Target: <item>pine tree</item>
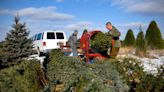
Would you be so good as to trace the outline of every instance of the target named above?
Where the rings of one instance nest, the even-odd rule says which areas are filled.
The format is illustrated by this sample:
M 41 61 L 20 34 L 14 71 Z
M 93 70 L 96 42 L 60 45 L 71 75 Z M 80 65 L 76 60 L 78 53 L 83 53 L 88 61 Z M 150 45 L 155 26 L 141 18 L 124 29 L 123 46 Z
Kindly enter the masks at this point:
M 162 49 L 163 47 L 162 36 L 159 28 L 156 22 L 153 20 L 154 21 L 150 21 L 152 22 L 150 23 L 148 28 L 146 32 L 146 38 L 148 45 L 149 48 L 154 49 Z
M 146 46 L 146 40 L 144 36 L 144 34 L 141 27 L 140 26 L 140 31 L 137 36 L 136 43 L 136 54 L 138 55 L 142 55 L 143 56 L 146 52 L 146 48 L 147 44 Z
M 16 64 L 20 62 L 22 58 L 26 57 L 31 54 L 33 46 L 32 44 L 32 40 L 28 38 L 29 34 L 29 32 L 27 28 L 26 29 L 26 24 L 24 23 L 20 23 L 20 19 L 18 15 L 17 15 L 14 20 L 15 23 L 12 26 L 12 28 L 10 32 L 8 34 L 7 32 L 7 37 L 5 39 L 4 50 L 5 52 L 9 52 L 10 54 L 11 55 L 6 57 L 9 58 L 6 60 L 9 60 L 8 63 L 10 60 L 11 64 Z
M 163 40 L 163 49 L 164 47 L 164 38 Z
M 106 33 L 98 32 L 100 33 L 95 34 L 93 37 L 93 39 L 92 37 L 90 43 L 91 41 L 91 47 L 94 52 L 101 53 L 101 55 L 107 56 L 107 52 L 109 48 L 111 48 L 112 37 Z
M 132 28 L 131 30 L 130 28 L 127 33 L 124 41 L 124 45 L 126 46 L 130 46 L 134 47 L 135 45 L 135 38 L 133 32 Z

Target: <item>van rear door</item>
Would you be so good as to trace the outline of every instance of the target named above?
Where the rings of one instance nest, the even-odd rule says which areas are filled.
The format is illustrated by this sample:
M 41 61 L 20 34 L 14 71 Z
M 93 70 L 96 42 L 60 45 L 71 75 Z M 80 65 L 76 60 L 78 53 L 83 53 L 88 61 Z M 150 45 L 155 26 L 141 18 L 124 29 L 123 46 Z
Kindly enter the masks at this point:
M 66 45 L 66 37 L 64 33 L 65 32 L 56 32 L 56 34 L 57 46 L 59 47 L 61 43 L 64 45 Z
M 46 48 L 44 49 L 53 49 L 57 48 L 57 44 L 55 32 L 47 32 L 44 39 L 44 43 Z

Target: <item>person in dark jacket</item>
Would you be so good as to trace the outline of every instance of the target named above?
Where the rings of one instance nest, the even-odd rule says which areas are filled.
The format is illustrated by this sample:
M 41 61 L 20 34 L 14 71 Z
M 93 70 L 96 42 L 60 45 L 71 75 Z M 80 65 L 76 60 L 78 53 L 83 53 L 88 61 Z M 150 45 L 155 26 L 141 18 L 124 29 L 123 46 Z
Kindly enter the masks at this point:
M 78 44 L 77 39 L 78 31 L 76 29 L 73 34 L 69 37 L 68 43 L 71 49 L 72 49 L 73 55 L 74 56 L 78 56 L 77 53 L 77 48 Z
M 111 36 L 112 36 L 112 43 L 111 48 L 108 48 L 111 50 L 108 50 L 108 55 L 109 55 L 114 58 L 116 57 L 119 51 L 119 49 L 121 46 L 121 40 L 120 42 L 119 38 L 121 34 L 118 30 L 118 29 L 115 28 L 117 27 L 112 26 L 111 22 L 107 22 L 106 24 L 106 28 L 109 30 L 107 34 Z

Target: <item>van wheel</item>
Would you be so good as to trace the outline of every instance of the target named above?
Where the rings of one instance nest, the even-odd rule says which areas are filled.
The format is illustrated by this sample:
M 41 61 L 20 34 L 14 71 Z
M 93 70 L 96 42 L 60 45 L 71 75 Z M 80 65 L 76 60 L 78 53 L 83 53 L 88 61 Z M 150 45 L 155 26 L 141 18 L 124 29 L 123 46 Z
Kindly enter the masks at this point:
M 41 52 L 39 52 L 39 58 L 41 56 L 45 56 L 45 53 Z
M 39 57 L 42 56 L 46 55 L 44 53 L 40 51 L 39 47 L 37 47 L 37 52 Z

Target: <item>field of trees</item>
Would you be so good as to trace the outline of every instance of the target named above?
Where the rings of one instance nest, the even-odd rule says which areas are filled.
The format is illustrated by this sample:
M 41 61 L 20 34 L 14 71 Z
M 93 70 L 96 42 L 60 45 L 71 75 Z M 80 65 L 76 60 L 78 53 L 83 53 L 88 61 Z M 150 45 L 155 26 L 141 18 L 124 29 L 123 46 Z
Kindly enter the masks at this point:
M 164 88 L 164 66 L 158 67 L 158 73 L 155 75 L 145 72 L 143 66 L 139 60 L 134 58 L 110 59 L 102 59 L 104 60 L 94 59 L 93 64 L 86 64 L 86 62 L 82 60 L 78 57 L 68 57 L 63 54 L 60 50 L 52 50 L 47 58 L 46 58 L 44 66 L 46 68 L 41 68 L 40 64 L 38 60 L 28 60 L 27 57 L 33 53 L 32 48 L 32 42 L 30 38 L 28 38 L 29 32 L 27 28 L 25 23 L 21 23 L 19 18 L 17 15 L 14 20 L 11 31 L 7 35 L 4 41 L 0 43 L 0 92 L 163 92 Z M 156 22 L 152 21 L 149 26 L 145 35 L 141 27 L 139 28 L 140 32 L 138 33 L 137 38 L 134 37 L 133 30 L 129 29 L 125 38 L 122 42 L 123 47 L 131 48 L 135 48 L 135 55 L 138 56 L 147 57 L 147 51 L 152 50 L 160 50 L 164 49 L 164 41 L 162 38 L 160 30 Z M 98 39 L 92 43 L 98 44 L 102 44 L 98 42 L 107 42 L 111 39 L 103 39 L 104 34 L 100 34 L 102 39 Z M 102 45 L 97 45 L 96 49 L 102 51 L 106 51 L 106 46 Z
M 149 25 L 147 31 L 146 29 L 146 33 L 144 33 L 143 29 L 142 31 L 142 26 L 139 27 L 139 32 L 136 38 L 134 37 L 133 30 L 131 29 L 129 29 L 127 33 L 124 41 L 123 42 L 123 47 L 131 47 L 136 48 L 136 54 L 140 55 L 141 53 L 139 52 L 142 52 L 143 56 L 146 52 L 146 50 L 151 50 L 164 49 L 164 45 L 162 37 L 162 35 L 158 26 L 156 22 L 153 19 Z

